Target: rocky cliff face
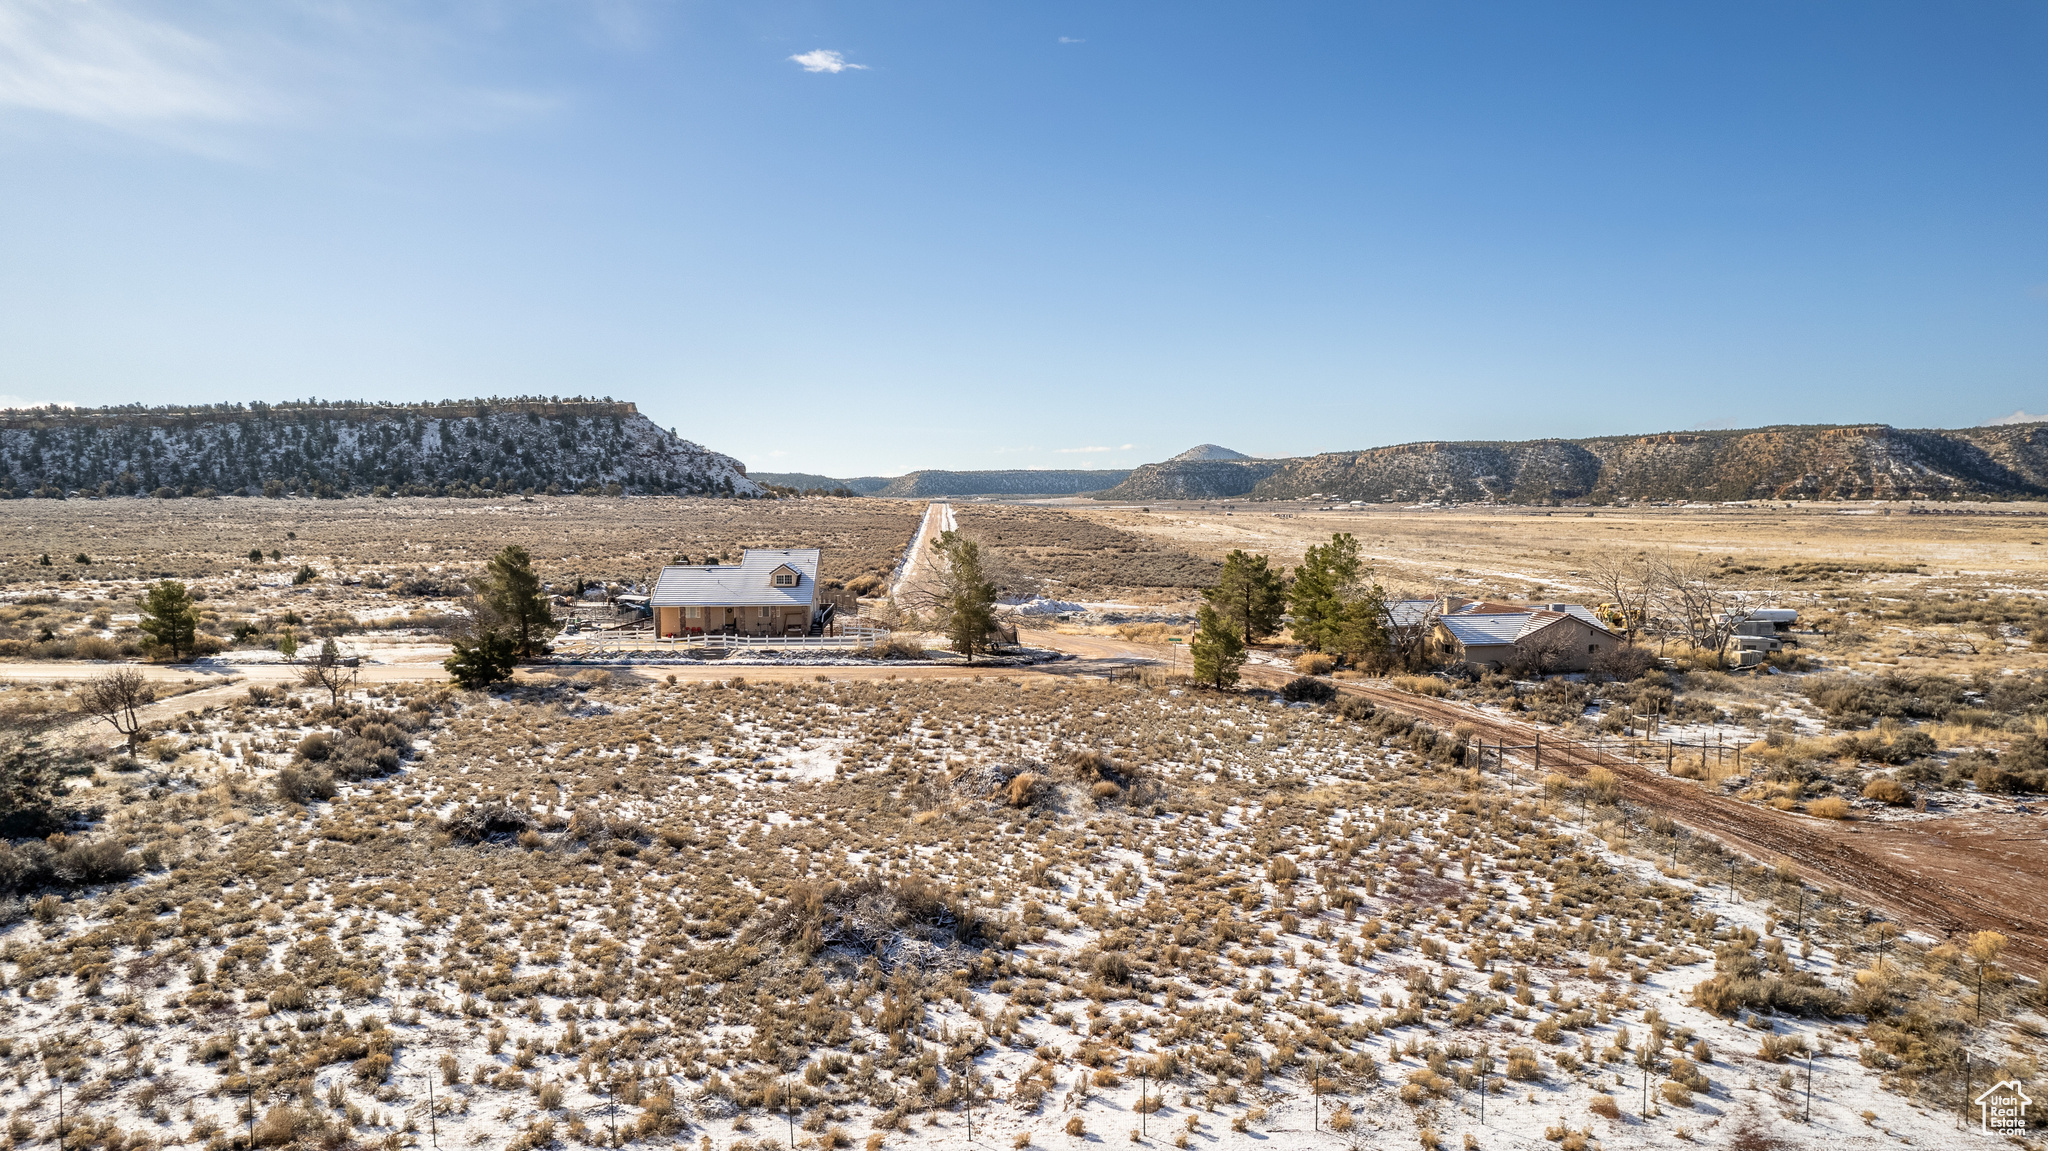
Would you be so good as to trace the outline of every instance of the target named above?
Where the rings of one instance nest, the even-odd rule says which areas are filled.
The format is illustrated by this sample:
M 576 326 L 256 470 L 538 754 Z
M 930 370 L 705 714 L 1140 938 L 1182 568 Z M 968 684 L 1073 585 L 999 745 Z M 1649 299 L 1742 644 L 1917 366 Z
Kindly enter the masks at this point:
M 0 494 L 19 496 L 66 494 L 352 494 L 463 495 L 550 490 L 750 496 L 763 494 L 738 461 L 664 431 L 623 401 L 493 400 L 413 405 L 332 404 L 226 405 L 179 409 L 16 410 L 0 413 Z
M 1558 500 L 1669 499 L 1709 500 L 1778 499 L 2040 498 L 2048 495 L 2048 424 L 2031 424 L 1955 430 L 1898 430 L 1887 426 L 1795 427 L 1570 440 L 1417 443 L 1280 461 L 1189 461 L 1147 465 L 1101 498 L 1131 499 L 1304 498 L 1314 493 L 1353 501 L 1496 500 L 1524 503 Z

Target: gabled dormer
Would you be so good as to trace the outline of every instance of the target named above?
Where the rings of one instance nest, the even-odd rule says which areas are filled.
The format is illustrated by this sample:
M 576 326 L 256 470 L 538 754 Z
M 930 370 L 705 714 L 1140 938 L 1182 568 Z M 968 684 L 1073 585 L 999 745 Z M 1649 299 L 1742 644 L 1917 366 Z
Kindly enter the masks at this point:
M 773 569 L 770 575 L 771 586 L 780 589 L 796 588 L 799 584 L 801 577 L 797 569 L 787 564 L 782 564 Z

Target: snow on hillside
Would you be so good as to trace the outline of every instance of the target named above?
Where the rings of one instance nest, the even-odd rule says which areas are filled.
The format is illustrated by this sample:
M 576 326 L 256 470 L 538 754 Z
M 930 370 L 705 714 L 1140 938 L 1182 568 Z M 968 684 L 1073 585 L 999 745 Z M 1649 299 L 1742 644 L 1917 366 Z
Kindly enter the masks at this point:
M 67 494 L 369 494 L 440 495 L 492 491 L 588 491 L 613 485 L 632 493 L 761 495 L 740 462 L 659 428 L 627 402 L 466 401 L 416 405 L 305 405 L 0 413 L 0 493 L 14 496 Z

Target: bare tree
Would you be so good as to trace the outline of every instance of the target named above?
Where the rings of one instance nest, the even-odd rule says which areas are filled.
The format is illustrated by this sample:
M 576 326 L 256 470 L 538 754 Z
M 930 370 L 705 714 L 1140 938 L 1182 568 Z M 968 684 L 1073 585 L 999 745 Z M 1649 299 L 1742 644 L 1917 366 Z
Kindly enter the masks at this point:
M 301 675 L 300 685 L 330 691 L 330 707 L 338 706 L 339 695 L 353 689 L 357 679 L 357 670 L 346 663 L 338 644 L 331 638 L 324 641 L 320 652 L 306 667 Z
M 1538 630 L 1515 641 L 1514 665 L 1509 669 L 1518 674 L 1531 674 L 1540 677 L 1569 669 L 1577 654 L 1579 632 L 1567 624 L 1559 623 Z
M 1395 611 L 1394 601 L 1385 601 L 1387 647 L 1384 654 L 1386 669 L 1414 672 L 1423 670 L 1429 666 L 1434 652 L 1434 635 L 1439 616 L 1437 608 L 1440 598 L 1418 611 L 1407 605 Z
M 1718 667 L 1730 638 L 1743 613 L 1745 595 L 1720 584 L 1718 573 L 1707 560 L 1696 558 L 1667 558 L 1655 564 L 1655 599 L 1660 609 L 1693 649 L 1709 654 Z
M 132 759 L 146 727 L 139 714 L 141 708 L 154 701 L 155 695 L 153 688 L 139 670 L 132 668 L 118 668 L 85 683 L 79 697 L 81 705 L 87 712 L 108 723 L 125 738 L 129 753 Z
M 1659 584 L 1657 565 L 1644 556 L 1607 551 L 1595 554 L 1583 570 L 1584 578 L 1588 579 L 1606 604 L 1613 604 L 1617 611 L 1604 620 L 1610 629 L 1619 632 L 1627 643 L 1634 643 L 1649 613 Z

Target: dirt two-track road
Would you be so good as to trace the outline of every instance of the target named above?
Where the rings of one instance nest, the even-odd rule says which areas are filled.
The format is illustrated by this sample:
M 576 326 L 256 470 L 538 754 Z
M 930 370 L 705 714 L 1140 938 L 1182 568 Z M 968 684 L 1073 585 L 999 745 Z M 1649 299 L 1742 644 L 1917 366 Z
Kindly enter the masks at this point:
M 1541 768 L 1577 777 L 1596 765 L 1615 773 L 1627 802 L 1712 838 L 1762 863 L 1789 863 L 1808 880 L 1888 911 L 1906 925 L 1939 938 L 1991 929 L 2006 936 L 2016 965 L 2039 977 L 2048 964 L 2048 818 L 2026 815 L 1972 814 L 1899 822 L 1828 821 L 1759 807 L 1530 725 L 1455 703 L 1421 697 L 1369 682 L 1340 681 L 1337 688 L 1448 728 L 1463 723 L 1487 743 L 1527 746 L 1542 741 Z M 1104 637 L 1031 632 L 1031 645 L 1058 650 L 1070 658 L 1025 668 L 909 666 L 612 665 L 614 675 L 700 681 L 740 676 L 757 681 L 868 680 L 1032 676 L 1085 677 L 1171 663 L 1177 654 L 1171 648 Z M 153 720 L 225 702 L 249 685 L 294 683 L 299 669 L 277 663 L 228 667 L 143 666 L 150 678 L 196 689 L 153 705 Z M 77 681 L 105 670 L 101 665 L 73 663 L 0 663 L 0 681 Z M 365 665 L 360 678 L 365 684 L 445 680 L 438 659 Z M 1254 663 L 1244 667 L 1245 682 L 1273 688 L 1292 676 L 1286 669 Z M 523 678 L 575 674 L 592 665 L 563 665 L 521 672 Z M 1520 762 L 1532 766 L 1530 752 L 1519 752 Z

